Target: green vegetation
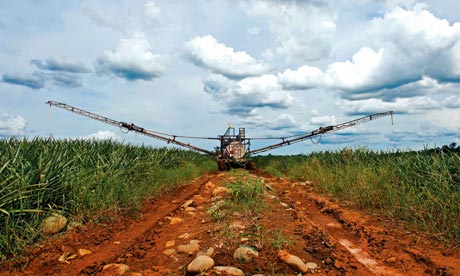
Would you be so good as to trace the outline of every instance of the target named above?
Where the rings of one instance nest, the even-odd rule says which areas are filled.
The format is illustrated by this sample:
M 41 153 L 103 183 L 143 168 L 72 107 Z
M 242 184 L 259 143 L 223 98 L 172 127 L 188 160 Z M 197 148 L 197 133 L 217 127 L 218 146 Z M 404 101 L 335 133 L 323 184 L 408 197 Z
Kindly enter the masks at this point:
M 258 179 L 249 178 L 247 171 L 242 171 L 245 176 L 237 176 L 239 179 L 229 183 L 225 183 L 224 186 L 230 189 L 230 193 L 226 196 L 225 200 L 219 201 L 208 210 L 212 219 L 217 221 L 222 222 L 229 218 L 233 212 L 239 212 L 248 217 L 254 216 L 258 212 L 265 207 L 265 201 L 263 200 L 264 190 L 264 184 Z M 241 172 L 234 172 L 234 175 L 241 174 Z
M 239 180 L 226 184 L 226 185 L 231 191 L 231 193 L 233 205 L 237 211 L 249 212 L 253 211 L 256 212 L 263 208 L 265 202 L 263 199 L 264 189 L 264 185 L 260 179 L 249 179 L 245 181 Z
M 334 152 L 327 151 L 308 155 L 282 156 L 261 156 L 254 159 L 258 167 L 276 176 L 286 176 L 299 181 L 311 180 L 318 184 L 320 190 L 341 200 L 350 201 L 362 208 L 371 211 L 377 211 L 390 217 L 408 222 L 437 236 L 447 241 L 460 241 L 460 175 L 460 153 L 454 144 L 448 147 L 412 152 L 393 151 L 385 152 L 376 152 L 363 148 L 354 150 L 346 149 Z
M 224 225 L 220 231 L 220 235 L 228 241 L 227 247 L 234 241 L 240 240 L 240 238 L 247 238 L 250 245 L 256 248 L 261 248 L 267 246 L 273 249 L 282 249 L 290 246 L 292 242 L 283 236 L 283 232 L 278 229 L 264 229 L 260 223 L 261 213 L 275 207 L 267 205 L 264 197 L 265 189 L 265 185 L 260 178 L 250 176 L 248 172 L 243 170 L 236 170 L 231 172 L 235 180 L 228 183 L 224 183 L 224 186 L 230 189 L 226 196 L 222 200 L 217 202 L 209 209 L 210 218 Z M 233 225 L 235 217 L 237 222 L 242 219 L 251 225 L 243 232 L 238 229 L 234 229 Z
M 52 213 L 61 213 L 78 222 L 87 222 L 94 219 L 106 220 L 117 214 L 134 211 L 139 207 L 142 200 L 149 196 L 162 194 L 208 170 L 215 169 L 215 162 L 207 156 L 184 150 L 126 145 L 109 141 L 59 140 L 47 139 L 20 140 L 14 139 L 1 139 L 0 144 L 0 261 L 9 256 L 17 255 L 23 248 L 41 237 L 39 226 L 43 218 Z

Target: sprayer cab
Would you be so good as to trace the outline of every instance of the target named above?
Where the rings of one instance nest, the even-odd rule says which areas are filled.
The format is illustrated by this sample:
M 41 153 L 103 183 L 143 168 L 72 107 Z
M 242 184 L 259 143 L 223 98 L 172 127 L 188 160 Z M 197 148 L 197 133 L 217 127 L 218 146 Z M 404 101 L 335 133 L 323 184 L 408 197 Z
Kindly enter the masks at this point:
M 240 167 L 249 169 L 253 169 L 253 164 L 251 160 L 248 160 L 248 156 L 250 143 L 246 138 L 245 133 L 245 128 L 239 128 L 237 133 L 233 126 L 229 126 L 224 134 L 218 136 L 220 141 L 220 146 L 216 148 L 217 161 L 219 170 L 226 170 L 230 168 Z

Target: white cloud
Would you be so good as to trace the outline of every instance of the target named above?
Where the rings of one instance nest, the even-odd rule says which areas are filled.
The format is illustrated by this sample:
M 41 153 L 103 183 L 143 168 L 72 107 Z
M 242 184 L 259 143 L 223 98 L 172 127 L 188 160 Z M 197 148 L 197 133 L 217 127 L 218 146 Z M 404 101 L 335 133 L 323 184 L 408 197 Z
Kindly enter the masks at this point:
M 142 80 L 151 80 L 160 76 L 165 72 L 166 68 L 164 61 L 161 55 L 152 53 L 152 48 L 146 36 L 141 33 L 135 33 L 130 39 L 121 39 L 115 50 L 105 51 L 103 55 L 97 59 L 96 66 L 97 72 L 102 75 L 114 75 L 129 81 Z
M 313 117 L 310 119 L 310 123 L 314 125 L 321 126 L 336 125 L 337 123 L 336 117 L 333 115 L 325 115 L 323 116 L 317 116 Z
M 250 125 L 256 128 L 263 128 L 272 130 L 276 131 L 285 130 L 296 130 L 299 126 L 299 125 L 293 116 L 289 114 L 283 113 L 273 118 L 267 118 L 263 117 L 260 113 L 254 110 L 248 114 L 244 117 L 238 120 L 238 123 L 246 125 Z
M 227 46 L 222 43 L 218 42 L 215 38 L 210 35 L 205 35 L 207 36 L 196 37 L 186 43 L 184 47 L 189 59 L 196 65 L 206 68 L 215 73 L 221 74 L 229 78 L 241 78 L 260 75 L 268 72 L 270 69 L 269 65 L 257 62 L 257 61 L 244 51 L 239 51 L 235 52 L 233 48 Z
M 352 56 L 352 61 L 336 62 L 329 65 L 326 74 L 325 81 L 328 86 L 335 87 L 345 90 L 365 90 L 382 81 L 378 79 L 378 70 L 382 61 L 383 49 L 381 49 L 377 52 L 367 47 L 363 47 L 356 53 Z
M 368 114 L 380 112 L 384 112 L 392 110 L 396 113 L 415 113 L 424 110 L 428 110 L 438 108 L 439 104 L 434 100 L 429 97 L 423 96 L 418 97 L 406 98 L 398 98 L 394 101 L 390 102 L 386 102 L 380 99 L 373 98 L 364 100 L 350 101 L 342 101 L 336 104 L 343 107 L 348 114 Z
M 3 82 L 8 84 L 24 86 L 28 87 L 32 89 L 40 89 L 44 87 L 45 85 L 45 79 L 42 75 L 35 73 L 31 74 L 17 73 L 4 73 L 2 79 Z
M 268 107 L 274 109 L 284 109 L 293 105 L 294 97 L 287 91 L 283 90 L 281 86 L 278 82 L 276 76 L 268 74 L 257 77 L 249 77 L 239 81 L 230 80 L 218 75 L 212 75 L 207 79 L 205 81 L 205 91 L 211 94 L 215 100 L 225 103 L 225 111 L 231 114 L 246 115 L 255 109 L 258 108 Z
M 396 7 L 412 7 L 416 1 L 417 0 L 378 0 L 379 2 L 383 2 L 383 3 L 388 10 L 391 10 L 395 8 Z
M 437 18 L 421 5 L 416 5 L 413 10 L 406 10 L 398 7 L 387 13 L 383 17 L 372 19 L 368 34 L 373 44 L 378 47 L 378 51 L 368 46 L 362 47 L 347 61 L 330 63 L 324 72 L 318 68 L 305 65 L 295 70 L 286 70 L 279 75 L 280 81 L 285 88 L 300 89 L 306 89 L 316 87 L 334 88 L 340 90 L 342 98 L 359 99 L 373 97 L 390 98 L 419 96 L 442 86 L 446 83 L 454 83 L 458 86 L 460 75 L 458 64 L 460 60 L 460 22 L 449 25 L 448 21 Z
M 276 45 L 274 50 L 276 53 L 285 57 L 287 61 L 291 61 L 299 59 L 309 61 L 316 60 L 328 57 L 332 48 L 332 43 L 336 28 L 335 20 L 336 16 L 327 5 L 325 2 L 315 1 L 248 1 L 246 10 L 250 17 L 260 18 L 266 22 L 270 31 L 276 36 Z
M 161 21 L 161 8 L 157 5 L 156 5 L 154 1 L 149 1 L 145 4 L 145 8 L 144 13 L 147 18 L 149 23 L 153 24 L 154 23 L 160 23 Z
M 50 57 L 43 60 L 35 59 L 31 60 L 31 64 L 35 65 L 38 68 L 43 70 L 54 71 L 73 73 L 89 73 L 90 69 L 83 63 L 71 58 L 66 58 Z
M 81 139 L 88 140 L 108 140 L 119 141 L 121 140 L 119 136 L 113 132 L 111 131 L 98 131 L 95 133 L 91 134 L 87 136 L 82 137 Z
M 424 5 L 416 4 L 412 10 L 408 10 L 398 7 L 385 14 L 383 18 L 375 18 L 372 22 L 370 30 L 370 34 L 374 37 L 377 45 L 381 45 L 385 51 L 385 59 L 380 67 L 383 76 L 387 76 L 395 82 L 406 81 L 426 75 L 438 79 L 451 79 L 460 77 L 458 63 L 459 59 L 460 29 L 460 23 L 458 22 L 450 26 L 448 21 L 436 17 L 428 11 Z
M 27 122 L 22 116 L 18 115 L 7 114 L 0 118 L 0 137 L 3 136 L 23 136 L 25 133 Z
M 460 96 L 450 96 L 446 98 L 445 98 L 443 102 L 442 103 L 445 107 L 452 108 L 456 109 L 454 108 L 460 109 Z
M 305 65 L 300 67 L 296 70 L 287 69 L 283 72 L 278 74 L 279 81 L 283 86 L 284 88 L 289 89 L 307 89 L 317 87 L 323 85 L 324 81 L 324 73 L 319 69 L 315 67 Z
M 272 121 L 271 122 L 267 122 L 267 124 L 270 129 L 277 130 L 288 129 L 297 127 L 298 125 L 294 117 L 289 114 L 288 114 L 282 113 L 284 114 L 281 114 Z
M 425 76 L 423 76 L 420 80 L 412 82 L 407 83 L 397 87 L 384 88 L 379 90 L 373 91 L 361 91 L 363 92 L 352 91 L 355 93 L 342 93 L 341 96 L 346 99 L 352 100 L 356 100 L 372 98 L 379 98 L 385 101 L 391 101 L 397 98 L 408 98 L 433 94 L 440 93 L 454 93 L 459 90 L 458 83 L 450 83 L 444 82 L 440 83 L 438 80 Z
M 414 142 L 425 145 L 430 144 L 434 141 L 439 137 L 443 137 L 444 143 L 449 144 L 459 138 L 459 134 L 458 129 L 447 128 L 443 126 L 437 125 L 430 122 L 426 122 L 421 124 L 416 128 L 412 130 L 405 130 L 395 129 L 391 131 L 391 133 L 385 135 L 389 140 L 398 144 L 404 141 L 409 141 Z M 438 144 L 437 146 L 442 146 Z

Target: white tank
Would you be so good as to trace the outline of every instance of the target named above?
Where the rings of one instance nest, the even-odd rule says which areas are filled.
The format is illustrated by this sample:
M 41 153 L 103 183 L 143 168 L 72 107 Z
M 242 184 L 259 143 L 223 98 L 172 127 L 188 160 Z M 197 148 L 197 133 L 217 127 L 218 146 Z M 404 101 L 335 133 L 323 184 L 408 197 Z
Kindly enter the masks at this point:
M 226 155 L 237 160 L 244 158 L 246 151 L 245 147 L 242 142 L 234 141 L 227 145 L 227 146 L 225 150 L 225 155 Z

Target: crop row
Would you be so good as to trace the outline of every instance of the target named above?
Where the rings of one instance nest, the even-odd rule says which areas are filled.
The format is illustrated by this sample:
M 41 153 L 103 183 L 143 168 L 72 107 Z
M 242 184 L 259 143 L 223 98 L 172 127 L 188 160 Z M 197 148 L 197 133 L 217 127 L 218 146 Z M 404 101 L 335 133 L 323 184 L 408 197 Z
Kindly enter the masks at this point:
M 128 145 L 107 141 L 63 140 L 45 139 L 21 140 L 13 139 L 0 139 L 0 260 L 16 255 L 27 245 L 41 238 L 39 227 L 44 217 L 52 213 L 59 213 L 70 217 L 80 223 L 95 219 L 94 214 L 99 212 L 110 216 L 118 212 L 135 210 L 143 199 L 148 196 L 161 194 L 187 181 L 205 171 L 215 167 L 214 161 L 206 156 L 189 151 L 167 148 L 156 148 Z M 100 216 L 96 219 L 107 219 Z
M 286 176 L 296 180 L 311 180 L 317 183 L 320 190 L 335 197 L 340 200 L 351 202 L 363 209 L 382 214 L 395 219 L 402 220 L 427 231 L 446 241 L 460 241 L 460 166 L 460 152 L 453 147 L 445 147 L 441 149 L 416 151 L 372 151 L 365 148 L 357 149 L 344 149 L 333 152 L 328 151 L 306 155 L 284 156 L 262 156 L 255 159 L 257 165 L 273 175 Z

